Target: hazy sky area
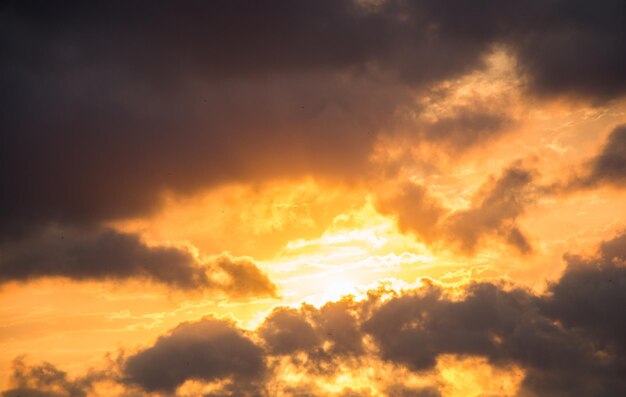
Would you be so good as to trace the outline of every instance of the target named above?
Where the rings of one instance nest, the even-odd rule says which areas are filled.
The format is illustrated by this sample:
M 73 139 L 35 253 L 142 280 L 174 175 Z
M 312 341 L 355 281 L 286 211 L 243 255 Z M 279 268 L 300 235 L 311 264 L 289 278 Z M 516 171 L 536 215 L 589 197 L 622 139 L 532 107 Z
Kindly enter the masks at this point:
M 140 1 L 2 1 L 0 9 L 0 397 L 626 397 L 626 3 L 622 0 L 413 0 Z

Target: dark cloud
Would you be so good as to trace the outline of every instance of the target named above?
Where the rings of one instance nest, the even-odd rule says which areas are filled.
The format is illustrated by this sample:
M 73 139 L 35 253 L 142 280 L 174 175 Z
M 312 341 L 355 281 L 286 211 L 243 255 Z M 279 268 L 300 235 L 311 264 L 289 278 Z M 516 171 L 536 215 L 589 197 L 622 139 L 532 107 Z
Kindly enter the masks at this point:
M 276 296 L 276 288 L 266 275 L 250 260 L 243 258 L 234 258 L 227 255 L 218 256 L 205 263 L 200 261 L 189 251 L 183 248 L 166 246 L 149 246 L 136 235 L 103 228 L 86 229 L 50 228 L 26 239 L 15 242 L 6 242 L 0 246 L 3 254 L 0 260 L 0 283 L 15 281 L 25 281 L 45 277 L 63 277 L 75 280 L 124 280 L 133 278 L 144 279 L 182 289 L 207 289 L 225 292 L 231 296 Z
M 257 331 L 259 335 L 264 341 L 270 353 L 276 355 L 294 355 L 299 352 L 309 353 L 308 359 L 313 362 L 328 360 L 341 356 L 357 356 L 364 352 L 364 348 L 358 321 L 358 304 L 347 298 L 337 302 L 329 302 L 318 309 L 312 306 L 306 305 L 299 309 L 279 307 L 268 316 Z
M 187 3 L 149 2 L 50 5 L 44 2 L 4 2 L 0 10 L 0 104 L 3 110 L 0 181 L 0 218 L 3 234 L 15 234 L 41 222 L 87 223 L 146 214 L 158 207 L 162 191 L 188 193 L 224 182 L 313 174 L 333 178 L 356 178 L 363 173 L 376 135 L 393 128 L 398 108 L 415 106 L 415 91 L 483 67 L 483 57 L 498 44 L 516 54 L 535 92 L 546 94 L 574 94 L 599 99 L 615 98 L 624 92 L 624 14 L 621 0 L 588 3 L 583 1 L 482 2 L 478 3 L 392 0 L 366 5 L 352 0 L 324 0 L 307 3 L 284 1 L 266 3 L 238 0 Z M 477 142 L 496 134 L 507 122 L 500 114 L 465 114 L 433 124 L 423 138 L 457 143 Z
M 403 386 L 392 386 L 385 391 L 387 396 L 392 397 L 441 397 L 441 393 L 437 389 L 433 387 L 419 388 L 414 388 Z
M 567 326 L 577 328 L 588 334 L 596 340 L 602 342 L 607 350 L 618 349 L 623 364 L 626 364 L 626 319 L 620 315 L 616 315 L 617 308 L 622 307 L 626 304 L 626 233 L 602 244 L 598 256 L 587 258 L 574 255 L 565 256 L 569 266 L 558 282 L 550 285 L 549 295 L 542 304 L 542 308 L 551 316 L 557 319 Z
M 219 289 L 224 291 L 230 295 L 235 297 L 256 296 L 277 296 L 277 288 L 271 281 L 267 275 L 263 273 L 251 259 L 243 258 L 238 258 L 227 255 L 221 255 L 210 260 L 209 269 L 214 272 L 223 272 L 226 276 L 226 281 L 216 283 Z
M 626 187 L 626 125 L 621 125 L 614 128 L 607 139 L 606 143 L 600 151 L 587 165 L 586 175 L 576 178 L 569 184 L 568 188 L 572 189 L 587 188 L 603 184 L 621 188 Z
M 273 311 L 265 320 L 259 330 L 259 334 L 263 339 L 267 345 L 270 352 L 277 355 L 288 354 L 293 354 L 299 351 L 312 351 L 321 345 L 322 340 L 316 331 L 303 314 L 294 309 L 284 308 L 278 308 Z
M 467 106 L 462 107 L 458 106 L 452 110 L 450 115 L 446 115 L 428 123 L 422 123 L 417 129 L 423 133 L 419 134 L 419 138 L 431 142 L 440 143 L 446 143 L 448 148 L 456 150 L 466 149 L 480 143 L 484 143 L 500 135 L 515 124 L 515 120 L 508 114 L 501 110 L 484 109 L 479 106 L 475 105 L 471 107 Z
M 276 360 L 290 359 L 300 372 L 312 375 L 331 375 L 346 368 L 359 368 L 377 358 L 426 376 L 433 375 L 439 356 L 484 357 L 491 365 L 501 368 L 520 367 L 525 373 L 518 395 L 551 397 L 575 395 L 583 397 L 617 396 L 626 394 L 626 324 L 621 313 L 626 301 L 626 233 L 602 244 L 596 254 L 590 257 L 566 256 L 567 267 L 560 279 L 550 284 L 546 292 L 539 294 L 507 284 L 481 282 L 468 285 L 461 296 L 429 282 L 414 290 L 393 293 L 382 289 L 370 292 L 367 299 L 360 301 L 346 298 L 338 302 L 330 302 L 320 308 L 304 304 L 300 309 L 276 308 L 255 332 L 264 343 L 255 344 L 253 335 L 227 321 L 207 318 L 195 323 L 184 323 L 158 339 L 153 345 L 121 360 L 121 375 L 108 375 L 108 379 L 116 379 L 145 391 L 171 394 L 187 380 L 224 381 L 224 395 L 272 395 L 271 379 L 282 376 Z M 62 372 L 48 365 L 29 368 L 18 361 L 10 389 L 3 394 L 13 397 L 17 391 L 37 396 L 83 396 L 91 383 L 83 378 L 70 379 Z M 388 395 L 407 396 L 438 396 L 436 388 L 414 389 L 402 384 L 401 379 L 385 379 L 382 384 Z M 314 385 L 292 385 L 288 383 L 284 386 L 296 395 L 318 395 Z M 369 390 L 346 390 L 347 395 L 368 395 Z
M 246 384 L 262 377 L 265 370 L 264 352 L 244 332 L 228 321 L 210 318 L 206 318 L 198 322 L 181 324 L 166 335 L 159 338 L 154 345 L 129 357 L 124 365 L 123 374 L 127 383 L 137 385 L 147 391 L 156 391 L 172 393 L 187 380 L 212 381 L 234 378 L 239 386 L 244 390 Z
M 382 213 L 396 215 L 400 230 L 414 232 L 423 240 L 429 242 L 445 241 L 459 247 L 462 252 L 473 253 L 487 236 L 497 236 L 523 254 L 528 253 L 532 250 L 530 243 L 517 224 L 517 219 L 524 214 L 526 208 L 534 202 L 543 189 L 535 183 L 536 172 L 518 163 L 514 163 L 503 171 L 498 177 L 491 177 L 475 194 L 469 208 L 455 211 L 446 208 L 421 185 L 407 183 L 398 192 L 379 198 L 376 206 Z
M 521 66 L 530 77 L 532 88 L 535 92 L 546 96 L 559 95 L 587 96 L 601 101 L 623 95 L 626 85 L 624 74 L 626 63 L 626 48 L 622 39 L 626 35 L 625 10 L 624 3 L 618 0 L 608 0 L 592 3 L 581 0 L 559 0 L 551 2 L 535 1 L 523 4 L 515 10 L 513 35 L 511 43 L 516 49 Z
M 536 175 L 533 171 L 518 165 L 513 165 L 505 170 L 497 179 L 493 179 L 482 186 L 474 198 L 474 202 L 469 209 L 453 213 L 446 221 L 446 230 L 456 241 L 460 242 L 462 249 L 470 252 L 474 250 L 485 235 L 496 234 L 523 253 L 528 253 L 531 249 L 531 245 L 519 228 L 515 221 L 525 212 L 526 207 L 534 201 L 536 188 L 534 181 Z
M 626 236 L 622 235 L 603 245 L 598 256 L 585 259 L 567 256 L 568 266 L 562 277 L 551 285 L 547 294 L 538 296 L 522 289 L 512 289 L 489 283 L 472 284 L 462 300 L 451 299 L 440 289 L 431 285 L 423 290 L 395 297 L 379 306 L 363 324 L 363 330 L 374 337 L 380 349 L 381 357 L 392 362 L 401 363 L 416 371 L 433 369 L 439 354 L 452 354 L 487 357 L 493 365 L 505 365 L 512 362 L 522 366 L 526 372 L 520 395 L 562 396 L 575 394 L 580 396 L 619 395 L 626 393 L 624 349 L 624 322 L 619 314 L 625 298 L 626 266 L 623 245 Z
M 88 396 L 94 382 L 108 378 L 111 375 L 106 372 L 91 371 L 85 376 L 74 378 L 69 377 L 68 374 L 60 370 L 50 363 L 44 363 L 37 365 L 28 365 L 22 357 L 15 359 L 12 366 L 12 374 L 9 382 L 10 388 L 1 393 L 3 397 L 84 397 Z
M 481 282 L 467 285 L 464 297 L 450 296 L 447 291 L 431 282 L 418 289 L 389 295 L 382 291 L 371 291 L 368 300 L 357 302 L 343 301 L 352 317 L 346 323 L 352 339 L 361 342 L 370 337 L 375 344 L 376 350 L 356 349 L 350 353 L 362 358 L 373 353 L 385 361 L 405 366 L 411 370 L 427 375 L 435 369 L 439 356 L 450 354 L 465 357 L 483 357 L 496 367 L 507 368 L 512 364 L 521 367 L 525 372 L 519 396 L 605 396 L 622 395 L 626 390 L 626 365 L 625 322 L 620 314 L 626 298 L 626 234 L 602 244 L 597 254 L 588 258 L 566 256 L 568 266 L 560 279 L 550 285 L 546 293 L 538 294 L 511 285 Z M 279 329 L 282 335 L 292 335 L 283 340 L 293 340 L 302 328 L 301 323 L 306 320 L 310 343 L 293 344 L 279 354 L 306 352 L 312 360 L 300 364 L 300 368 L 317 373 L 322 361 L 332 362 L 340 357 L 339 353 L 320 355 L 321 338 L 328 338 L 323 333 L 314 339 L 313 331 L 320 328 L 321 322 L 311 320 L 319 317 L 338 301 L 318 309 L 308 306 L 299 309 L 277 309 L 259 330 L 261 337 L 270 329 Z M 390 383 L 388 393 L 399 395 L 438 395 L 436 389 L 410 390 L 400 384 Z M 276 313 L 289 313 L 290 321 L 276 322 Z M 290 331 L 288 323 L 299 324 Z

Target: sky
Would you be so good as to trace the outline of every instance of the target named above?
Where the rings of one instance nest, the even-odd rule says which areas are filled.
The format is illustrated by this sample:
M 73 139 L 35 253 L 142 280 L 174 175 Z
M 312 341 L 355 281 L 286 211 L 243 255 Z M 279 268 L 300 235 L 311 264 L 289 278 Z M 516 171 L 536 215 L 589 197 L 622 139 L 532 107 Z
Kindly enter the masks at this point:
M 283 397 L 561 397 L 613 397 L 626 395 L 626 116 L 626 4 L 621 0 L 544 0 L 512 1 L 412 0 L 142 1 L 78 2 L 2 1 L 0 16 L 0 396 L 5 397 Z

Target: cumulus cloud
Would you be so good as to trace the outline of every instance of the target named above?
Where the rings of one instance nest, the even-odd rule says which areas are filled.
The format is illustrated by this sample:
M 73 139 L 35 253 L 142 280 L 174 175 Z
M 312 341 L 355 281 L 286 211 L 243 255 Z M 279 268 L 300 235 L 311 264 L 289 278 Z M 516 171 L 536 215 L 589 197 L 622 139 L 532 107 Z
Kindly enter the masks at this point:
M 126 383 L 138 385 L 148 391 L 172 392 L 187 380 L 215 381 L 233 376 L 243 389 L 244 383 L 253 381 L 262 376 L 265 370 L 264 353 L 244 332 L 228 321 L 210 318 L 206 318 L 198 322 L 181 324 L 166 335 L 159 338 L 154 345 L 128 357 L 123 369 Z
M 143 279 L 181 289 L 206 289 L 225 292 L 231 296 L 276 296 L 276 287 L 260 269 L 249 259 L 232 257 L 228 255 L 217 256 L 206 262 L 201 261 L 186 248 L 171 246 L 150 246 L 143 242 L 137 235 L 104 228 L 84 229 L 50 228 L 23 240 L 8 242 L 0 245 L 3 254 L 0 260 L 0 283 L 15 281 L 21 282 L 44 277 L 62 277 L 74 280 L 127 280 L 132 278 Z
M 346 299 L 336 302 L 328 302 L 319 309 L 305 304 L 300 310 L 280 307 L 275 309 L 265 320 L 257 331 L 259 335 L 265 343 L 269 352 L 274 355 L 295 355 L 302 352 L 307 353 L 309 359 L 312 363 L 343 356 L 357 356 L 364 352 L 364 347 L 360 333 L 358 319 L 358 306 L 352 299 Z
M 567 256 L 568 266 L 562 277 L 550 286 L 546 295 L 535 295 L 526 290 L 511 288 L 489 283 L 478 283 L 470 286 L 465 297 L 460 300 L 449 298 L 440 288 L 430 286 L 422 291 L 401 295 L 381 304 L 363 324 L 363 330 L 375 338 L 384 359 L 403 364 L 417 371 L 432 369 L 439 354 L 477 355 L 485 357 L 498 366 L 511 361 L 521 365 L 526 371 L 520 394 L 551 396 L 574 394 L 582 396 L 619 395 L 626 391 L 626 384 L 622 375 L 626 369 L 623 351 L 624 321 L 617 314 L 625 297 L 623 285 L 626 272 L 623 244 L 625 236 L 621 235 L 603 245 L 597 256 L 584 259 Z
M 301 313 L 294 309 L 284 308 L 280 308 L 275 310 L 268 316 L 259 330 L 260 335 L 268 346 L 270 352 L 274 354 L 293 354 L 299 351 L 312 351 L 321 344 L 322 340 L 316 332 L 313 327 Z

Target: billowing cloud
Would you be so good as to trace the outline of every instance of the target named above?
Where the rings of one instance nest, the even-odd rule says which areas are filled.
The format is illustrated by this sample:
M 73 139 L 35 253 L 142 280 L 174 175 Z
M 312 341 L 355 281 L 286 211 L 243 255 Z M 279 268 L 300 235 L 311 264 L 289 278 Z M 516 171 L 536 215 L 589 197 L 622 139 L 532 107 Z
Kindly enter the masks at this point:
M 276 355 L 294 355 L 300 352 L 309 353 L 309 359 L 316 360 L 321 357 L 354 356 L 363 353 L 364 349 L 358 322 L 358 305 L 350 299 L 346 299 L 336 302 L 329 302 L 318 309 L 307 305 L 303 306 L 301 310 L 280 307 L 274 310 L 265 320 L 258 330 L 258 334 L 264 341 L 270 353 Z
M 187 380 L 213 381 L 233 377 L 243 387 L 243 382 L 251 382 L 263 375 L 265 366 L 263 350 L 233 324 L 227 321 L 210 318 L 206 318 L 198 322 L 181 324 L 168 334 L 159 338 L 154 345 L 129 357 L 124 365 L 123 372 L 127 383 L 138 385 L 148 391 L 172 392 Z
M 311 324 L 307 321 L 306 317 L 294 309 L 280 308 L 270 314 L 258 332 L 268 346 L 270 352 L 274 354 L 293 354 L 299 351 L 312 351 L 321 344 L 322 340 L 318 335 Z
M 552 396 L 574 394 L 582 396 L 619 395 L 626 391 L 626 383 L 621 375 L 626 370 L 623 341 L 624 322 L 617 313 L 625 298 L 623 285 L 626 275 L 625 256 L 622 246 L 624 234 L 604 244 L 596 257 L 583 259 L 568 256 L 568 268 L 559 280 L 551 285 L 547 294 L 537 296 L 525 290 L 508 288 L 488 283 L 471 284 L 464 299 L 456 300 L 445 296 L 440 288 L 429 286 L 424 291 L 398 296 L 382 304 L 363 324 L 364 331 L 375 338 L 384 359 L 404 364 L 415 370 L 421 371 L 433 368 L 437 357 L 442 354 L 479 355 L 487 358 L 496 365 L 512 361 L 522 365 L 526 372 L 521 394 Z
M 570 94 L 604 100 L 624 93 L 624 22 L 621 2 L 607 0 L 591 5 L 581 1 L 531 2 L 524 5 L 509 1 L 482 7 L 461 2 L 403 1 L 362 2 L 321 0 L 314 3 L 227 1 L 172 4 L 165 2 L 139 2 L 130 7 L 76 3 L 63 9 L 41 4 L 35 7 L 19 2 L 5 3 L 0 11 L 2 55 L 0 103 L 5 110 L 2 131 L 0 189 L 11 192 L 0 200 L 0 217 L 3 234 L 14 234 L 38 222 L 88 223 L 146 214 L 158 207 L 160 194 L 166 190 L 185 194 L 224 182 L 312 174 L 334 178 L 362 176 L 377 135 L 393 129 L 399 109 L 418 108 L 415 99 L 421 89 L 483 67 L 483 57 L 498 45 L 516 56 L 534 91 L 544 94 Z M 465 142 L 487 138 L 507 123 L 499 114 L 470 114 L 434 122 L 423 139 Z
M 253 262 L 244 258 L 236 258 L 226 255 L 215 257 L 206 262 L 202 262 L 189 250 L 181 247 L 167 246 L 151 246 L 144 243 L 136 234 L 118 232 L 112 229 L 101 228 L 89 229 L 50 228 L 27 239 L 14 242 L 6 242 L 1 246 L 3 254 L 0 260 L 0 283 L 15 281 L 25 281 L 45 277 L 62 277 L 74 280 L 114 280 L 143 279 L 182 289 L 206 289 L 224 292 L 232 296 L 276 296 L 276 287 L 269 279 Z

